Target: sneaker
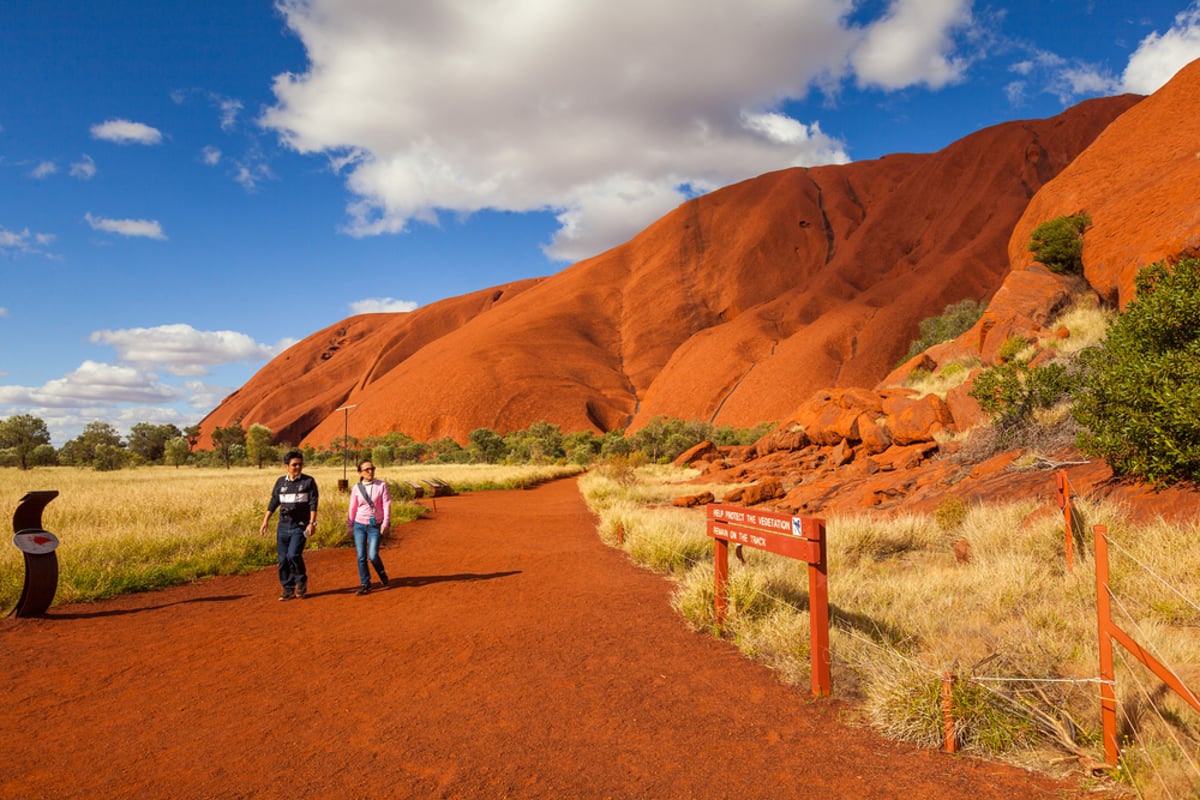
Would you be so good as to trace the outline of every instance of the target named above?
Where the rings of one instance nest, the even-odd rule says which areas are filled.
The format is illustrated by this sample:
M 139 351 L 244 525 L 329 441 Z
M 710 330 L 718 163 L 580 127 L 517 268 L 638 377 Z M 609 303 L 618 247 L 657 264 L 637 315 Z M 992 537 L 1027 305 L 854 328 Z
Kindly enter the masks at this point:
M 292 588 L 286 587 L 283 591 L 279 598 L 278 597 L 279 601 L 287 601 L 293 599 L 295 595 Z
M 364 595 L 368 594 L 371 590 L 369 585 L 363 585 L 356 591 L 356 595 Z
M 380 572 L 379 575 L 380 581 L 383 586 L 386 587 L 389 585 L 389 579 L 386 572 Z
M 296 588 L 296 596 L 300 599 L 305 599 L 307 594 L 307 582 L 306 578 L 299 581 Z

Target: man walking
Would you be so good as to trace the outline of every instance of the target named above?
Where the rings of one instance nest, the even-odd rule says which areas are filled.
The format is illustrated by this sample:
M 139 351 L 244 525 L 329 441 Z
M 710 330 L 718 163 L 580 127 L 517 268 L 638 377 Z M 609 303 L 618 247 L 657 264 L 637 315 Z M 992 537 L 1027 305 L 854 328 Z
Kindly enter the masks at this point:
M 280 514 L 277 530 L 277 548 L 279 579 L 282 587 L 281 602 L 295 597 L 305 599 L 307 592 L 307 575 L 302 553 L 308 538 L 315 530 L 318 502 L 318 489 L 314 478 L 303 473 L 303 453 L 298 450 L 290 450 L 284 458 L 287 474 L 277 479 L 259 533 L 265 536 L 270 516 L 278 507 Z

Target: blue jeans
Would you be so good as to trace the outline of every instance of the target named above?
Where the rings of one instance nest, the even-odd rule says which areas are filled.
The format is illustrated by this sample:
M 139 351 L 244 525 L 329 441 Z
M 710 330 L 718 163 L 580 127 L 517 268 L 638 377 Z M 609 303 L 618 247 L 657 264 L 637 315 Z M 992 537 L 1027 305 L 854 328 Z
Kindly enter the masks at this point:
M 304 534 L 305 527 L 291 522 L 281 522 L 277 529 L 277 548 L 279 579 L 282 586 L 286 589 L 292 589 L 306 584 L 306 569 L 302 554 L 307 540 Z
M 382 581 L 386 577 L 386 572 L 378 552 L 381 535 L 380 527 L 365 523 L 355 522 L 353 526 L 353 535 L 357 556 L 357 562 L 361 586 L 370 586 L 370 573 L 368 562 L 372 565 Z

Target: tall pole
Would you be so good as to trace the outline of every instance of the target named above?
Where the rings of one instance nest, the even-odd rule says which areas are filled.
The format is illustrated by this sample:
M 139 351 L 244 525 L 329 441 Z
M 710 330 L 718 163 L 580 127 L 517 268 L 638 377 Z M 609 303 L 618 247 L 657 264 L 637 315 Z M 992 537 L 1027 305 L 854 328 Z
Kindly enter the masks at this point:
M 344 412 L 343 460 L 343 478 L 339 485 L 339 489 L 347 491 L 349 487 L 348 482 L 348 414 L 349 410 L 356 407 L 356 404 L 349 405 L 336 409 Z

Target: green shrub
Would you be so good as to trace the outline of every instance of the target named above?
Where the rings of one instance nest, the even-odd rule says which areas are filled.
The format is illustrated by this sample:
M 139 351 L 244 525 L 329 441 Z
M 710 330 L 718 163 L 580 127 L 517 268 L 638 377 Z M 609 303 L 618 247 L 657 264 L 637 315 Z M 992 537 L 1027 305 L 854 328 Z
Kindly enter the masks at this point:
M 905 362 L 934 345 L 954 339 L 971 328 L 981 317 L 985 308 L 983 304 L 970 299 L 964 299 L 955 304 L 947 305 L 941 315 L 922 320 L 919 324 L 919 338 L 912 341 L 901 363 Z
M 997 352 L 997 357 L 1000 361 L 1007 362 L 1015 361 L 1021 352 L 1029 347 L 1029 342 L 1021 336 L 1012 336 L 1005 340 L 1001 345 Z
M 1155 483 L 1170 483 L 1182 480 L 1200 481 L 1200 259 L 1184 259 L 1172 268 L 1160 262 L 1145 268 L 1136 279 L 1136 296 L 1099 346 L 1082 352 L 1079 357 L 1085 368 L 1083 391 L 1074 408 L 1075 418 L 1084 429 L 1078 442 L 1086 454 L 1104 457 L 1116 474 L 1144 478 Z
M 1078 371 L 1056 362 L 1041 366 L 1030 366 L 1027 361 L 1017 360 L 983 370 L 977 377 L 969 394 L 978 401 L 982 410 L 990 416 L 1001 444 L 1011 444 L 1016 436 L 1032 425 L 1035 411 L 1050 408 L 1060 401 L 1070 397 L 1075 393 L 1082 379 Z
M 1063 274 L 1081 274 L 1083 270 L 1082 254 L 1083 246 L 1083 233 L 1091 223 L 1090 217 L 1084 212 L 1069 216 L 1063 216 L 1041 223 L 1032 232 L 1029 249 L 1034 255 L 1034 259 L 1045 266 L 1053 272 Z
M 911 370 L 905 380 L 905 386 L 912 387 L 927 381 L 933 377 L 933 373 L 930 370 L 918 367 Z

